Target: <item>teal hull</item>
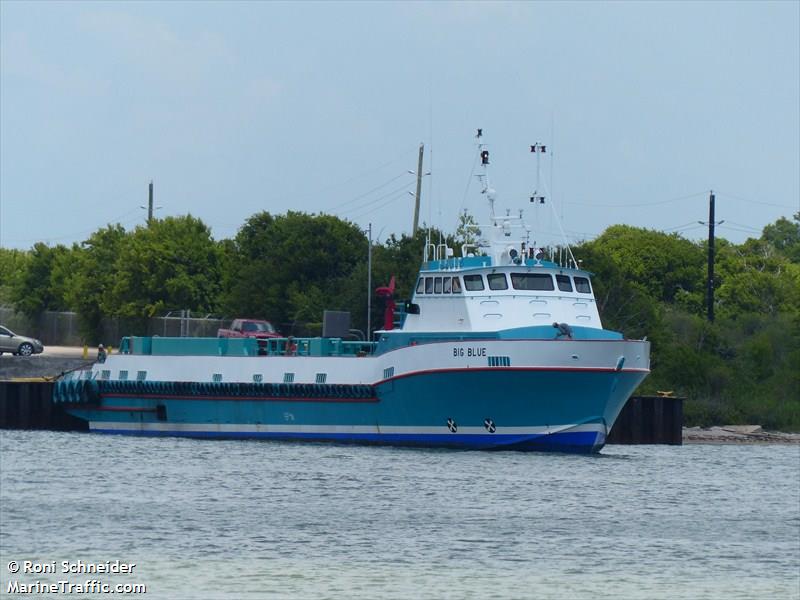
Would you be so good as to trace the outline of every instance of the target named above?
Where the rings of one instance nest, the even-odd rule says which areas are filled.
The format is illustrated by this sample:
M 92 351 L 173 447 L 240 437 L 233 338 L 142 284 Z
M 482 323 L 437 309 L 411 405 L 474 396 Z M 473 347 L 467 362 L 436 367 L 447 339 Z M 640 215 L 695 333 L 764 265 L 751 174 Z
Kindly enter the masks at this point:
M 61 382 L 55 393 L 55 401 L 76 402 L 69 412 L 89 421 L 92 431 L 134 435 L 173 435 L 193 437 L 287 439 L 479 449 L 559 450 L 596 453 L 604 445 L 606 435 L 628 398 L 647 373 L 640 371 L 612 371 L 517 369 L 493 368 L 427 372 L 392 378 L 371 386 L 332 386 L 305 384 L 268 384 L 144 382 Z

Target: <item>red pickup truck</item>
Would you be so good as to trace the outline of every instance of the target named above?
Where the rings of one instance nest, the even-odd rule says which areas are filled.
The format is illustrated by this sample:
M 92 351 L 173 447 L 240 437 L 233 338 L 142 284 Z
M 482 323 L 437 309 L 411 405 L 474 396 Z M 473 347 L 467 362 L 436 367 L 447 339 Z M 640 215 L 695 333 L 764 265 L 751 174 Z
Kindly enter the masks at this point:
M 271 323 L 263 320 L 249 319 L 234 319 L 229 329 L 219 328 L 217 335 L 218 337 L 239 338 L 275 338 L 282 337 Z

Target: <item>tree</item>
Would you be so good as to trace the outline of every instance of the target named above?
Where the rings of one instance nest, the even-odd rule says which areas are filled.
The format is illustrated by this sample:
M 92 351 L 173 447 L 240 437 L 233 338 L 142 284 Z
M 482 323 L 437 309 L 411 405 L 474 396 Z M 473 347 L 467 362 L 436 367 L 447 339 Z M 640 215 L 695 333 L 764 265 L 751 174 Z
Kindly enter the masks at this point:
M 626 277 L 637 281 L 653 298 L 671 303 L 683 294 L 703 293 L 704 284 L 705 253 L 697 245 L 675 234 L 670 234 L 623 225 L 617 225 L 608 228 L 600 237 L 586 245 L 597 249 L 608 256 L 624 272 Z
M 458 247 L 459 253 L 464 245 L 468 245 L 475 244 L 481 234 L 480 228 L 474 217 L 465 208 L 463 213 L 459 214 L 459 223 L 455 235 L 455 239 L 458 243 Z
M 21 250 L 0 248 L 0 305 L 9 305 L 13 304 L 14 290 L 19 285 L 18 280 L 23 277 L 28 268 L 31 258 L 31 252 Z
M 632 277 L 615 261 L 613 256 L 607 252 L 602 244 L 589 242 L 575 248 L 574 253 L 581 257 L 582 265 L 594 274 L 592 282 L 599 313 L 606 328 L 622 332 L 629 338 L 640 338 L 647 336 L 652 339 L 657 338 L 660 327 L 660 303 L 640 280 Z
M 75 270 L 70 280 L 70 286 L 67 295 L 68 304 L 78 313 L 79 329 L 86 342 L 100 342 L 103 317 L 115 314 L 115 308 L 112 302 L 112 291 L 116 282 L 118 258 L 129 237 L 121 225 L 117 224 L 98 229 L 79 248 L 76 252 Z
M 234 241 L 235 250 L 227 263 L 231 270 L 229 277 L 231 285 L 227 292 L 224 304 L 227 311 L 233 314 L 267 318 L 279 323 L 293 322 L 299 318 L 308 319 L 323 306 L 332 307 L 338 304 L 342 286 L 357 265 L 367 259 L 367 239 L 357 225 L 329 215 L 315 215 L 291 211 L 284 215 L 274 216 L 266 212 L 253 215 L 240 230 Z M 301 296 L 306 289 L 316 300 L 310 303 Z M 320 311 L 316 318 L 322 320 Z
M 800 211 L 793 216 L 793 222 L 783 217 L 779 219 L 774 223 L 764 227 L 761 239 L 771 244 L 779 252 L 789 260 L 795 262 L 800 262 Z
M 117 272 L 108 306 L 113 314 L 130 317 L 151 317 L 167 310 L 184 309 L 202 312 L 215 312 L 219 301 L 221 250 L 211 236 L 210 229 L 199 219 L 188 215 L 181 217 L 168 217 L 162 220 L 154 220 L 146 227 L 137 227 L 120 248 L 116 262 Z
M 40 242 L 35 244 L 25 265 L 24 271 L 15 278 L 12 285 L 11 295 L 14 306 L 20 312 L 32 319 L 36 319 L 46 310 L 60 310 L 66 307 L 65 299 L 58 294 L 58 289 L 54 288 L 52 278 L 54 267 L 61 256 L 70 251 L 63 246 L 50 247 Z

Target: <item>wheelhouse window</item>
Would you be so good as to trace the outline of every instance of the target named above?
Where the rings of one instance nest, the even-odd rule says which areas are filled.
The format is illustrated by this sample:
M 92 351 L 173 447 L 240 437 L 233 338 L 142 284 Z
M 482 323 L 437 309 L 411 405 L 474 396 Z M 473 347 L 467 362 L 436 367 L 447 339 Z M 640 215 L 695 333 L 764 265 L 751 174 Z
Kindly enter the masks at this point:
M 484 286 L 483 279 L 481 275 L 464 275 L 464 286 L 467 291 L 481 291 L 485 289 Z
M 416 293 L 419 294 L 423 294 L 424 292 L 425 283 L 424 278 L 420 277 L 416 288 Z
M 572 292 L 573 290 L 571 282 L 570 277 L 566 275 L 556 275 L 556 279 L 558 286 L 558 290 L 566 292 Z
M 520 290 L 551 291 L 555 289 L 551 274 L 535 273 L 512 273 L 511 278 L 513 289 Z
M 446 277 L 444 278 L 443 279 L 443 293 L 448 294 L 452 293 L 451 292 L 451 279 L 450 277 Z
M 433 292 L 433 278 L 431 277 L 426 277 L 425 280 L 425 293 L 428 294 L 432 294 Z
M 437 276 L 434 280 L 434 293 L 439 294 L 443 293 L 442 292 L 442 278 Z
M 452 293 L 456 294 L 457 293 L 461 293 L 462 290 L 460 281 L 459 277 L 453 277 L 452 280 Z
M 589 279 L 584 277 L 575 277 L 574 279 L 576 291 L 579 293 L 583 293 L 590 294 L 591 290 Z
M 503 290 L 508 289 L 508 283 L 506 277 L 504 273 L 496 273 L 494 274 L 489 274 L 487 277 L 490 290 Z

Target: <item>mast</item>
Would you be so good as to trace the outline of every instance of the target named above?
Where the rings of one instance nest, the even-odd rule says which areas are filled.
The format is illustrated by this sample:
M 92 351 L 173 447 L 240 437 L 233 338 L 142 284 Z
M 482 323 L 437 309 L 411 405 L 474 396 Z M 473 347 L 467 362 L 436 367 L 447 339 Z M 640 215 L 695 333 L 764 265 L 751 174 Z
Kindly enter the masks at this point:
M 366 327 L 367 337 L 367 342 L 371 341 L 371 308 L 372 286 L 372 225 L 370 221 L 368 228 L 368 286 L 367 309 L 367 322 Z
M 496 191 L 491 187 L 488 174 L 489 158 L 489 152 L 481 141 L 483 133 L 481 128 L 478 128 L 476 136 L 478 143 L 479 154 L 481 159 L 481 165 L 483 170 L 483 174 L 478 174 L 477 177 L 482 181 L 482 189 L 481 193 L 486 195 L 490 205 L 490 215 L 493 220 L 495 215 L 494 208 L 494 204 L 496 197 Z
M 546 153 L 546 146 L 538 142 L 535 144 L 530 146 L 530 152 L 536 154 L 536 188 L 530 198 L 530 202 L 534 203 L 545 204 L 545 197 L 539 190 L 541 189 L 540 176 L 540 160 L 541 154 Z

